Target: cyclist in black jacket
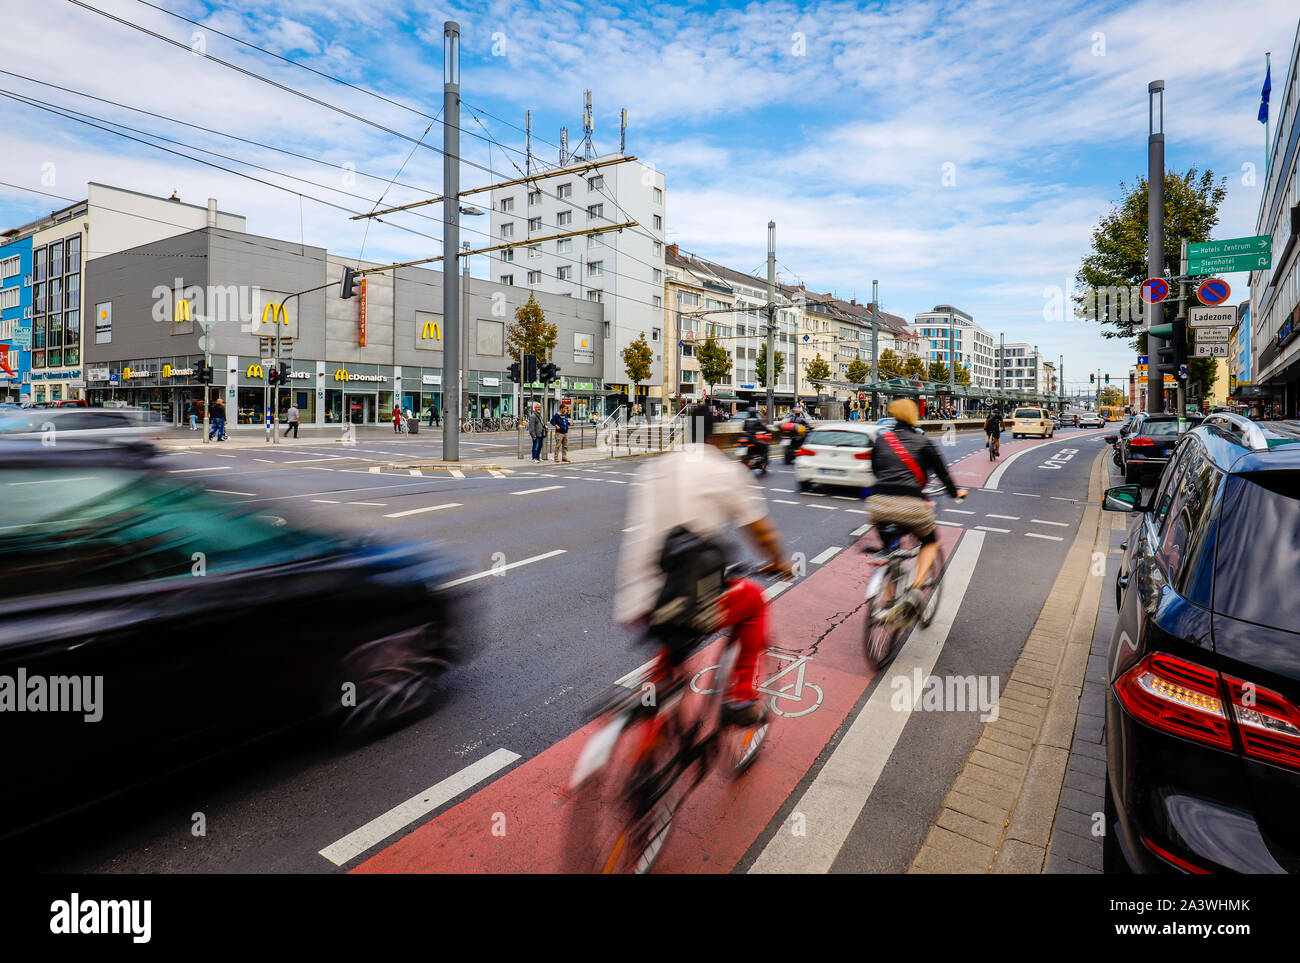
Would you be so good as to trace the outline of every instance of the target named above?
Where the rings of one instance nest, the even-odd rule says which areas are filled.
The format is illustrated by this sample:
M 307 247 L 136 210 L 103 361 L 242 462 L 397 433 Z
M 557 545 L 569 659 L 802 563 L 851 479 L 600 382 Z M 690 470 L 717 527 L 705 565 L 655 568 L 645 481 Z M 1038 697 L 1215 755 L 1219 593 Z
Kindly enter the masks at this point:
M 875 482 L 866 501 L 869 521 L 874 525 L 891 522 L 905 527 L 918 537 L 921 544 L 917 559 L 914 581 L 904 600 L 912 608 L 918 607 L 921 601 L 920 589 L 938 552 L 933 505 L 924 494 L 924 486 L 931 473 L 941 481 L 950 495 L 959 500 L 966 497 L 967 491 L 956 486 L 934 443 L 915 427 L 920 414 L 915 403 L 907 399 L 897 399 L 886 409 L 897 425 L 882 429 L 873 443 L 871 462 Z

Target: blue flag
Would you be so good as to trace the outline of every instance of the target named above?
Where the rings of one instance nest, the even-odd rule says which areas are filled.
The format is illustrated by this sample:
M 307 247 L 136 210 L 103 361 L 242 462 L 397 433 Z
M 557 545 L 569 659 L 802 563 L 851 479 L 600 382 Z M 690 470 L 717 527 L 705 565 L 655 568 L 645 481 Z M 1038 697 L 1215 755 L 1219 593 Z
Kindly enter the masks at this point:
M 1260 123 L 1267 123 L 1269 111 L 1269 103 L 1271 91 L 1271 67 L 1266 68 L 1266 78 L 1261 93 L 1261 102 L 1259 110 L 1258 119 Z

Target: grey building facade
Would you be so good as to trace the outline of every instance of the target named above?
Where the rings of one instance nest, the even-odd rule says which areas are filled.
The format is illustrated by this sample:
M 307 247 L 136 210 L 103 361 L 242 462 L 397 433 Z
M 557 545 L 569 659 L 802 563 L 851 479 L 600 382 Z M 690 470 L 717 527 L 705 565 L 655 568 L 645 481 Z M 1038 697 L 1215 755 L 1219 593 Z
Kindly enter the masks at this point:
M 412 267 L 366 275 L 364 293 L 352 299 L 340 298 L 342 268 L 356 263 L 329 255 L 325 249 L 217 228 L 206 228 L 104 257 L 87 265 L 85 363 L 90 403 L 149 406 L 180 424 L 192 404 L 201 404 L 204 392 L 195 377 L 195 363 L 203 358 L 200 320 L 211 320 L 211 353 L 215 374 L 211 397 L 223 398 L 229 424 L 263 425 L 268 406 L 267 376 L 276 353 L 290 366 L 290 384 L 280 391 L 279 412 L 296 403 L 304 424 L 385 423 L 395 405 L 425 414 L 431 406 L 442 411 L 443 334 L 441 271 Z M 462 280 L 464 310 L 462 409 L 469 417 L 517 414 L 519 389 L 509 381 L 506 330 L 530 291 L 481 279 Z M 602 409 L 604 372 L 599 351 L 604 323 L 602 304 L 539 292 L 535 297 L 558 334 L 553 356 L 563 379 L 550 396 L 571 398 L 578 418 Z

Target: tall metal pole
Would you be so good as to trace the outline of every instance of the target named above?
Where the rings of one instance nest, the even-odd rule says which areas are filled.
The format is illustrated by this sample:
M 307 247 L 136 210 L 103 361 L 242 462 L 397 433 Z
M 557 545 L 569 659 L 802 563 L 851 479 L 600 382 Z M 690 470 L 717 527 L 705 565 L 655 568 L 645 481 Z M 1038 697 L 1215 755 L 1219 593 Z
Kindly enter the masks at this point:
M 459 199 L 460 27 L 455 21 L 445 21 L 444 26 L 444 96 L 443 119 L 444 183 L 444 217 L 442 277 L 443 285 L 444 356 L 443 373 L 443 458 L 447 461 L 459 461 L 459 440 L 461 379 L 459 286 L 456 260 L 460 247 L 459 224 Z
M 768 375 L 766 400 L 767 404 L 767 418 L 775 418 L 775 385 L 776 381 L 774 351 L 774 339 L 776 316 L 775 287 L 775 221 L 768 221 L 767 295 L 768 305 L 768 319 L 766 345 L 767 371 Z
M 1175 329 L 1185 325 L 1187 289 L 1185 278 L 1187 274 L 1187 242 L 1184 238 L 1181 244 L 1179 298 Z M 1181 419 L 1186 417 L 1187 381 L 1181 376 L 1181 372 L 1176 372 L 1176 410 Z M 1175 350 L 1174 363 L 1181 366 L 1187 360 L 1181 355 L 1185 354 L 1186 337 L 1185 328 L 1181 341 L 1176 334 L 1171 341 L 1176 347 L 1180 344 L 1184 346 L 1182 351 Z
M 878 292 L 878 280 L 872 280 L 872 309 L 871 320 L 872 342 L 872 378 L 873 388 L 871 396 L 871 416 L 873 421 L 878 418 L 878 396 L 875 386 L 880 380 L 878 368 L 879 354 Z
M 955 329 L 955 315 L 949 317 L 949 382 L 948 405 L 955 405 L 954 387 L 955 383 L 955 368 L 957 363 Z
M 792 409 L 800 404 L 799 393 L 800 372 L 799 361 L 800 319 L 803 312 L 805 297 L 801 294 L 795 297 L 795 306 L 794 310 L 795 316 L 792 354 L 793 388 L 793 400 Z
M 1164 225 L 1164 145 L 1163 114 L 1164 80 L 1157 80 L 1148 84 L 1149 114 L 1148 164 L 1148 278 L 1162 278 L 1165 272 L 1164 255 L 1165 230 Z M 1164 408 L 1163 373 L 1158 370 L 1159 351 L 1163 345 L 1163 340 L 1153 335 L 1150 330 L 1157 320 L 1163 322 L 1164 312 L 1163 306 L 1147 305 L 1147 345 L 1148 367 L 1147 408 L 1148 413 L 1160 413 Z
M 466 394 L 462 408 L 468 419 L 475 413 L 469 411 L 468 388 L 469 384 L 468 373 L 469 354 L 468 339 L 470 300 L 469 288 L 470 284 L 470 265 L 468 252 L 470 248 L 469 242 L 462 242 L 463 271 L 463 299 L 461 321 L 461 361 L 462 369 L 460 373 L 462 388 Z

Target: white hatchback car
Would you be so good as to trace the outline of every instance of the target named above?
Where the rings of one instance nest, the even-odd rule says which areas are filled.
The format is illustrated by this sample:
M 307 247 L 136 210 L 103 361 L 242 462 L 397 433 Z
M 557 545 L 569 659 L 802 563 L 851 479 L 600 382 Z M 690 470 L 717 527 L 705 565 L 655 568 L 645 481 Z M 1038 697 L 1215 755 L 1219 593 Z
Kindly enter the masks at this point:
M 1078 419 L 1078 426 L 1081 428 L 1098 428 L 1105 427 L 1106 422 L 1097 412 L 1083 412 Z
M 819 423 L 807 436 L 797 453 L 794 464 L 796 480 L 801 491 L 806 491 L 816 484 L 839 486 L 859 489 L 873 487 L 875 479 L 871 469 L 870 452 L 881 426 L 874 422 L 852 421 Z

